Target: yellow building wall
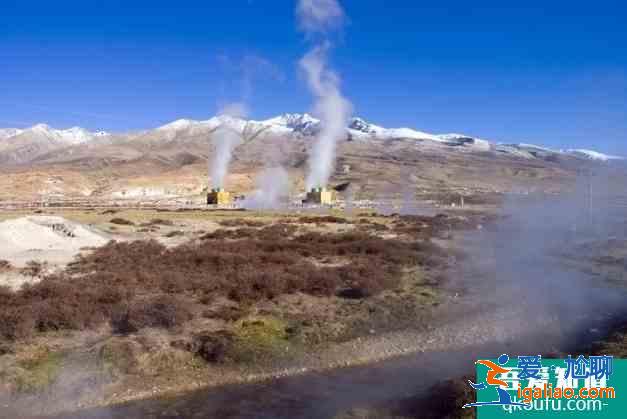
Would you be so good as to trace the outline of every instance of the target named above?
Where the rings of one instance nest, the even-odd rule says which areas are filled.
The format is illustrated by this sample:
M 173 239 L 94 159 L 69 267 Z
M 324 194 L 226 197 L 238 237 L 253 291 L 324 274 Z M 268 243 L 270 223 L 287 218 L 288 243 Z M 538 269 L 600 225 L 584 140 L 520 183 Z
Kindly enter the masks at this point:
M 332 204 L 335 200 L 335 195 L 334 191 L 329 190 L 322 188 L 316 188 L 307 193 L 306 202 L 310 203 L 325 204 Z
M 212 205 L 216 205 L 227 204 L 231 203 L 231 194 L 223 190 L 212 190 L 207 196 L 207 204 Z

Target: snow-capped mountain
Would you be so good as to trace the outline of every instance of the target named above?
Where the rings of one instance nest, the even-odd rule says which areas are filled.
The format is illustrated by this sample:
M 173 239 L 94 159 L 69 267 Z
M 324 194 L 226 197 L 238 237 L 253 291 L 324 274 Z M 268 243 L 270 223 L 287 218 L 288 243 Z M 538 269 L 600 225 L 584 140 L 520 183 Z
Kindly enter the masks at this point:
M 532 144 L 522 143 L 520 143 L 516 145 L 517 148 L 533 151 L 545 152 L 550 153 L 557 153 L 561 152 L 559 151 L 545 147 Z
M 349 132 L 352 136 L 361 137 L 368 136 L 380 139 L 384 139 L 403 138 L 421 140 L 444 141 L 437 136 L 408 128 L 394 128 L 390 129 L 366 122 L 365 120 L 356 117 L 352 118 L 348 126 Z
M 193 133 L 199 133 L 203 131 L 209 132 L 221 126 L 240 132 L 247 130 L 251 131 L 263 130 L 266 134 L 281 135 L 289 135 L 294 134 L 306 136 L 314 136 L 320 129 L 320 120 L 306 114 L 284 114 L 270 119 L 258 121 L 256 120 L 246 120 L 241 118 L 224 115 L 215 116 L 207 120 L 200 120 L 180 119 L 157 128 L 156 131 L 171 134 L 176 132 L 187 131 Z
M 308 114 L 287 114 L 264 120 L 245 120 L 238 118 L 226 116 L 219 116 L 203 121 L 184 119 L 179 119 L 156 129 L 161 132 L 170 132 L 202 130 L 211 130 L 223 125 L 238 131 L 253 127 L 263 128 L 267 134 L 282 135 L 292 134 L 306 136 L 314 136 L 321 130 L 321 121 Z M 387 128 L 367 122 L 363 119 L 355 117 L 350 120 L 347 127 L 347 133 L 350 138 L 363 140 L 374 139 L 378 140 L 401 139 L 408 139 L 434 141 L 451 145 L 479 145 L 484 148 L 489 148 L 489 142 L 460 134 L 435 135 L 408 128 Z
M 498 144 L 494 146 L 495 151 L 502 153 L 516 156 L 521 158 L 530 159 L 538 158 L 541 159 L 554 159 L 564 153 L 544 147 L 525 143 L 520 143 L 518 144 Z
M 287 113 L 273 118 L 258 122 L 265 125 L 269 125 L 276 130 L 281 131 L 281 130 L 290 131 L 306 135 L 315 135 L 320 129 L 321 125 L 321 121 L 306 113 L 304 114 L 291 114 Z
M 552 159 L 562 156 L 568 156 L 582 159 L 606 162 L 612 160 L 623 160 L 623 157 L 609 155 L 595 151 L 583 149 L 578 149 L 556 150 L 541 146 L 524 143 L 520 143 L 518 144 L 499 144 L 495 146 L 495 150 L 502 153 L 506 153 L 529 159 L 533 158 Z
M 600 161 L 607 161 L 621 158 L 585 149 L 554 150 L 544 147 L 526 143 L 512 144 L 500 144 L 468 135 L 453 133 L 436 135 L 409 128 L 387 128 L 368 122 L 362 118 L 354 117 L 348 121 L 346 139 L 362 141 L 413 140 L 421 144 L 432 144 L 436 146 L 454 147 L 473 152 L 491 152 L 513 156 L 520 158 L 554 160 L 561 156 Z M 206 120 L 179 119 L 154 129 L 126 136 L 122 135 L 118 136 L 122 141 L 140 137 L 150 141 L 174 141 L 187 138 L 204 138 L 219 127 L 226 127 L 249 137 L 256 137 L 260 134 L 281 137 L 297 136 L 306 138 L 314 136 L 320 131 L 322 122 L 309 114 L 288 113 L 264 120 L 248 120 L 224 115 L 216 116 Z M 77 127 L 61 130 L 52 128 L 44 123 L 25 129 L 14 128 L 0 129 L 0 153 L 0 162 L 26 162 L 51 151 L 93 142 L 100 138 L 110 136 L 107 132 L 101 131 L 93 132 Z
M 549 159 L 556 156 L 565 155 L 580 158 L 602 161 L 606 161 L 621 158 L 589 150 L 576 149 L 572 150 L 554 150 L 544 147 L 526 143 L 512 144 L 499 144 L 475 137 L 457 133 L 441 134 L 432 134 L 408 128 L 387 128 L 368 122 L 360 117 L 354 117 L 349 120 L 347 128 L 347 136 L 352 139 L 359 140 L 378 140 L 405 139 L 436 142 L 443 145 L 463 147 L 478 151 L 494 151 L 501 153 L 529 159 L 538 158 Z M 320 131 L 321 121 L 308 114 L 288 113 L 276 117 L 260 121 L 243 119 L 225 116 L 217 116 L 205 121 L 199 121 L 187 119 L 180 119 L 160 127 L 156 131 L 174 132 L 199 129 L 211 130 L 223 125 L 240 132 L 248 128 L 263 129 L 266 134 L 281 135 L 294 135 L 313 136 Z
M 179 119 L 159 127 L 154 131 L 165 133 L 174 133 L 186 131 L 193 133 L 210 132 L 221 126 L 240 132 L 246 129 L 247 126 L 254 125 L 263 124 L 263 122 L 243 119 L 224 115 L 219 115 L 206 120 Z
M 349 134 L 354 138 L 360 138 L 369 137 L 379 139 L 408 139 L 432 141 L 451 146 L 464 146 L 471 147 L 476 150 L 488 151 L 491 147 L 490 142 L 462 134 L 444 134 L 436 135 L 408 128 L 396 128 L 390 129 L 369 123 L 360 118 L 352 118 L 348 126 Z
M 104 131 L 90 132 L 83 128 L 77 127 L 73 127 L 68 129 L 62 130 L 52 128 L 46 124 L 40 123 L 26 129 L 18 129 L 14 128 L 0 129 L 0 140 L 8 140 L 18 136 L 21 137 L 31 136 L 44 137 L 49 140 L 71 145 L 80 144 L 91 140 L 97 137 L 101 137 L 111 135 Z
M 478 150 L 487 151 L 491 150 L 492 146 L 489 141 L 473 137 L 467 135 L 454 133 L 448 134 L 441 134 L 437 136 L 440 140 L 449 144 L 449 145 L 464 146 L 470 146 Z
M 223 125 L 232 129 L 241 131 L 247 127 L 254 126 L 264 127 L 269 132 L 276 134 L 301 134 L 307 136 L 315 135 L 320 130 L 321 122 L 307 113 L 303 114 L 291 114 L 287 113 L 270 119 L 258 121 L 256 120 L 246 120 L 241 118 L 224 115 L 215 116 L 207 120 L 200 120 L 180 119 L 165 125 L 158 128 L 159 131 L 179 131 L 193 129 L 206 129 L 211 130 Z
M 201 122 L 188 119 L 179 119 L 172 122 L 159 127 L 155 130 L 162 131 L 176 131 L 189 129 L 198 125 Z
M 604 161 L 617 160 L 624 160 L 624 158 L 622 157 L 604 154 L 596 151 L 584 149 L 570 149 L 565 151 L 565 153 L 575 156 L 592 160 Z
M 91 133 L 84 129 L 79 127 L 74 127 L 64 130 L 56 130 L 44 124 L 38 124 L 29 130 L 38 134 L 43 135 L 55 140 L 72 145 L 80 144 L 89 141 L 95 137 Z
M 79 127 L 75 127 L 63 130 L 54 129 L 45 124 L 38 124 L 34 126 L 26 129 L 6 129 L 0 130 L 0 164 L 20 164 L 30 162 L 39 157 L 48 153 L 91 142 L 95 140 L 110 135 L 103 131 L 95 132 L 91 132 Z
M 20 134 L 24 130 L 13 128 L 7 128 L 5 129 L 0 129 L 0 140 L 12 137 Z

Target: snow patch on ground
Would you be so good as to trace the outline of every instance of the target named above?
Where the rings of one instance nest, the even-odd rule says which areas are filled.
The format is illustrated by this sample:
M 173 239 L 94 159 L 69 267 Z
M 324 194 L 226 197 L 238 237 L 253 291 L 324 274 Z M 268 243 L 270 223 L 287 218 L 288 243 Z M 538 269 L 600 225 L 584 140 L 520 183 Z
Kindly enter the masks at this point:
M 69 221 L 61 217 L 51 216 L 30 216 L 0 222 L 0 259 L 9 261 L 13 266 L 22 267 L 29 261 L 33 260 L 62 265 L 71 261 L 83 248 L 104 246 L 110 239 L 104 234 L 88 228 L 80 224 Z

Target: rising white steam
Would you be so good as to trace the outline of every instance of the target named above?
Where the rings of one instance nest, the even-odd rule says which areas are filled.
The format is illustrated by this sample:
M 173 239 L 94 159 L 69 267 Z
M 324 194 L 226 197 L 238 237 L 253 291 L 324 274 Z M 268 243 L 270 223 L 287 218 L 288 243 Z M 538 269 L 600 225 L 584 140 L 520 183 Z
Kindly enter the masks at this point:
M 216 145 L 211 173 L 212 187 L 215 188 L 223 188 L 226 176 L 228 171 L 228 167 L 232 157 L 233 149 L 238 145 L 241 140 L 240 135 L 230 128 L 222 125 L 213 133 L 213 138 Z
M 337 0 L 300 0 L 298 4 L 296 13 L 299 21 L 299 26 L 301 30 L 308 34 L 319 32 L 323 32 L 337 28 L 341 26 L 346 18 L 343 10 Z
M 281 207 L 287 202 L 289 194 L 289 181 L 288 174 L 284 168 L 280 167 L 266 168 L 257 179 L 257 190 L 244 201 L 243 207 L 251 209 L 277 209 Z
M 317 45 L 301 59 L 300 66 L 306 76 L 309 88 L 316 99 L 314 113 L 321 118 L 322 128 L 312 149 L 309 163 L 310 169 L 306 182 L 308 188 L 326 186 L 332 173 L 337 141 L 346 136 L 346 124 L 352 110 L 351 103 L 342 96 L 339 86 L 339 78 L 335 72 L 328 68 L 327 54 L 331 46 L 329 39 L 325 39 Z M 300 28 L 308 35 L 327 32 L 328 30 L 338 28 L 344 20 L 344 13 L 337 0 L 300 0 L 297 9 Z
M 235 118 L 239 118 L 241 119 L 246 117 L 249 113 L 249 108 L 245 103 L 241 102 L 233 102 L 222 106 L 218 114 L 222 116 L 226 116 Z
M 215 145 L 215 150 L 211 167 L 211 180 L 213 188 L 223 188 L 234 149 L 240 144 L 242 140 L 241 133 L 237 132 L 226 124 L 221 124 L 212 134 L 212 138 Z M 220 113 L 220 118 L 241 118 L 246 116 L 246 106 L 237 102 L 223 107 Z
M 336 146 L 338 140 L 346 136 L 346 125 L 352 109 L 351 104 L 342 96 L 338 86 L 338 77 L 334 72 L 328 69 L 326 57 L 328 48 L 328 44 L 316 47 L 301 59 L 300 66 L 305 72 L 310 90 L 316 97 L 314 112 L 322 121 L 321 128 L 311 152 L 310 165 L 310 172 L 306 182 L 308 188 L 326 186 L 332 172 Z

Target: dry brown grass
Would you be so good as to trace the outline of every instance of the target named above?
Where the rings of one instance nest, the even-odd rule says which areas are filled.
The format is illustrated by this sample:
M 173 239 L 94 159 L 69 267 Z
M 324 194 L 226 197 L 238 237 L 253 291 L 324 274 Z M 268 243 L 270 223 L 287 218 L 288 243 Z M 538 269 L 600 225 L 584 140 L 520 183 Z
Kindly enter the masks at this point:
M 32 260 L 27 262 L 25 267 L 20 270 L 20 273 L 26 276 L 37 277 L 41 275 L 45 270 L 46 266 L 45 263 L 38 261 Z
M 256 220 L 244 218 L 239 218 L 235 219 L 228 219 L 219 221 L 219 224 L 224 227 L 262 227 L 266 225 L 264 222 Z
M 160 218 L 154 218 L 147 222 L 141 223 L 140 225 L 141 227 L 162 226 L 172 226 L 175 224 L 172 220 Z
M 328 223 L 343 224 L 347 224 L 351 222 L 345 218 L 329 215 L 327 216 L 302 216 L 296 219 L 288 219 L 288 222 L 293 222 L 301 224 L 319 224 Z
M 193 317 L 193 314 L 184 300 L 176 296 L 163 294 L 135 301 L 127 306 L 114 311 L 110 321 L 115 332 L 123 334 L 133 333 L 147 327 L 157 327 L 167 329 L 171 329 L 175 327 L 180 326 Z
M 447 253 L 428 241 L 387 240 L 362 232 L 323 234 L 308 231 L 297 236 L 298 226 L 280 222 L 260 228 L 247 227 L 229 230 L 220 230 L 174 248 L 168 248 L 154 240 L 130 242 L 111 242 L 88 255 L 80 257 L 61 274 L 46 276 L 40 283 L 28 285 L 20 291 L 0 290 L 0 335 L 8 339 L 19 339 L 39 332 L 86 329 L 109 321 L 119 333 L 133 333 L 146 327 L 173 328 L 181 325 L 196 315 L 211 316 L 211 311 L 202 307 L 216 297 L 226 298 L 244 307 L 286 294 L 302 293 L 314 296 L 339 296 L 349 298 L 364 298 L 398 287 L 404 268 L 419 265 L 426 269 L 442 266 L 446 261 Z M 234 310 L 229 313 L 214 313 L 217 318 L 238 319 L 246 310 Z M 329 266 L 315 261 L 345 260 L 351 263 Z
M 124 218 L 117 217 L 115 218 L 114 218 L 109 221 L 111 224 L 122 225 L 126 225 L 131 226 L 135 225 L 135 223 L 131 221 Z
M 12 266 L 10 262 L 5 260 L 0 259 L 0 272 L 5 271 L 12 269 Z
M 490 218 L 486 216 L 478 217 L 456 216 L 452 216 L 445 214 L 439 214 L 433 217 L 414 215 L 393 215 L 392 229 L 395 233 L 408 236 L 427 240 L 433 237 L 440 237 L 454 230 L 468 229 L 475 228 L 478 222 L 489 222 Z

